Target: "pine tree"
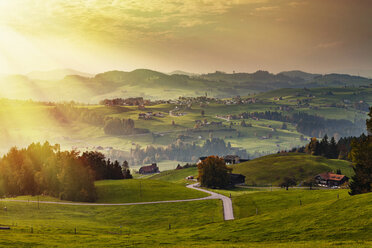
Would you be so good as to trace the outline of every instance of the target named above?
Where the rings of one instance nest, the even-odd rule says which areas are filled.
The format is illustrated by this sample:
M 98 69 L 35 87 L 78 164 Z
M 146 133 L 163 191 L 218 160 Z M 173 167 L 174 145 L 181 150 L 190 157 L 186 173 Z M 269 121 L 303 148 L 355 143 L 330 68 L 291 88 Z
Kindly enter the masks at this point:
M 337 144 L 334 137 L 332 137 L 330 142 L 328 151 L 327 156 L 327 158 L 336 159 L 338 158 L 338 153 L 339 155 Z
M 328 158 L 329 154 L 329 145 L 328 138 L 327 134 L 325 134 L 319 145 L 320 155 L 324 156 Z
M 353 163 L 353 167 L 355 174 L 352 178 L 352 182 L 350 183 L 350 187 L 351 191 L 348 194 L 352 195 L 364 193 L 371 192 L 372 188 L 372 137 L 368 136 L 368 137 L 358 142 L 353 141 L 352 147 L 351 156 Z
M 353 162 L 353 167 L 355 174 L 352 178 L 352 181 L 349 186 L 351 191 L 348 194 L 353 195 L 370 192 L 372 191 L 372 108 L 370 108 L 370 114 L 369 112 L 370 119 L 366 121 L 367 126 L 368 136 L 361 136 L 358 141 L 354 140 L 352 143 L 351 158 Z

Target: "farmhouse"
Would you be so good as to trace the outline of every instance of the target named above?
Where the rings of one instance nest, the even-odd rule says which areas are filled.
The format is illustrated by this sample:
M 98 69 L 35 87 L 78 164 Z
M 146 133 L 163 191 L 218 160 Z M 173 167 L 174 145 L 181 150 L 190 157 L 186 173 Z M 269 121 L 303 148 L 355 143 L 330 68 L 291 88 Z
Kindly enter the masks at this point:
M 344 175 L 336 174 L 328 172 L 327 173 L 323 173 L 316 176 L 315 175 L 315 179 L 318 185 L 328 187 L 338 187 L 345 183 L 346 182 L 348 182 L 349 178 Z
M 158 173 L 159 171 L 159 169 L 156 163 L 151 164 L 153 165 L 144 166 L 139 169 L 139 173 L 142 174 L 147 174 Z
M 230 183 L 231 185 L 244 184 L 245 182 L 245 176 L 241 174 L 237 174 L 231 173 L 230 176 Z

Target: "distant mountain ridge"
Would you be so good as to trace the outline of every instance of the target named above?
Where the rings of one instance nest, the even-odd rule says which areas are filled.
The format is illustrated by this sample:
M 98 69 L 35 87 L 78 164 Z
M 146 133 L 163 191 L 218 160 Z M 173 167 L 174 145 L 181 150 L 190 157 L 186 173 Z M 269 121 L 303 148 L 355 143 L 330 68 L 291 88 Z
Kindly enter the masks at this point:
M 372 79 L 344 74 L 328 74 L 324 75 L 308 73 L 300 71 L 287 71 L 276 74 L 260 70 L 253 73 L 226 73 L 217 71 L 212 73 L 191 76 L 177 73 L 171 74 L 145 69 L 137 69 L 129 72 L 123 71 L 109 71 L 93 75 L 67 69 L 41 73 L 36 73 L 25 75 L 11 75 L 0 78 L 0 85 L 4 85 L 2 95 L 3 97 L 29 99 L 45 101 L 74 101 L 94 103 L 106 98 L 121 98 L 141 96 L 150 99 L 173 99 L 182 96 L 201 96 L 205 95 L 222 98 L 247 95 L 253 93 L 265 92 L 283 88 L 302 88 L 359 86 L 372 84 Z
M 71 69 L 54 69 L 56 70 L 44 71 L 33 71 L 25 75 L 31 79 L 46 80 L 61 80 L 65 77 L 71 75 L 77 75 L 85 77 L 92 77 L 95 75 L 93 74 L 86 73 Z

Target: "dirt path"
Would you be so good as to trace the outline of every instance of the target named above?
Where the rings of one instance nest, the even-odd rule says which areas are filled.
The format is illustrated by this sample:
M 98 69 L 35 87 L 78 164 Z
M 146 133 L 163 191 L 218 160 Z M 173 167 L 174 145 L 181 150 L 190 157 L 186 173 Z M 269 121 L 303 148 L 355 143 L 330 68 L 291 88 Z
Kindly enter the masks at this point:
M 168 203 L 185 202 L 198 201 L 203 200 L 218 199 L 222 200 L 223 204 L 224 212 L 224 220 L 232 220 L 234 219 L 232 203 L 231 199 L 223 195 L 199 188 L 197 184 L 193 184 L 186 187 L 188 188 L 201 191 L 210 194 L 210 196 L 199 198 L 179 200 L 156 201 L 148 202 L 123 203 L 93 203 L 71 202 L 65 202 L 43 201 L 27 200 L 5 199 L 0 199 L 0 201 L 15 202 L 35 203 L 46 204 L 68 205 L 81 206 L 117 206 L 140 205 L 155 204 Z
M 198 187 L 199 184 L 198 183 L 196 184 L 189 185 L 186 187 L 197 190 L 210 194 L 211 196 L 205 198 L 210 199 L 218 199 L 222 200 L 223 204 L 224 214 L 224 220 L 233 220 L 234 218 L 232 202 L 230 198 L 220 194 L 204 189 Z

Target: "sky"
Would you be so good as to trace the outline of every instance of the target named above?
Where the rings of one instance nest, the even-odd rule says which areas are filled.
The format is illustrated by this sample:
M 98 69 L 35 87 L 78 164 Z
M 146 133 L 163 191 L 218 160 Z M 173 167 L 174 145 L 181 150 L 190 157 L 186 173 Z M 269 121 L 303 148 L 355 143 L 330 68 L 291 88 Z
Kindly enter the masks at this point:
M 84 72 L 95 73 L 111 70 L 123 70 L 128 71 L 140 68 L 146 68 L 166 72 L 177 70 L 199 73 L 212 72 L 218 70 L 228 72 L 253 72 L 257 70 L 267 70 L 275 73 L 288 70 L 303 70 L 308 72 L 325 73 L 337 72 L 372 77 L 372 1 L 364 0 L 163 0 L 0 0 L 0 74 L 25 73 L 37 70 L 49 70 L 59 68 L 70 68 Z

